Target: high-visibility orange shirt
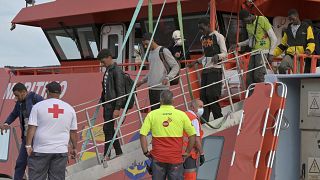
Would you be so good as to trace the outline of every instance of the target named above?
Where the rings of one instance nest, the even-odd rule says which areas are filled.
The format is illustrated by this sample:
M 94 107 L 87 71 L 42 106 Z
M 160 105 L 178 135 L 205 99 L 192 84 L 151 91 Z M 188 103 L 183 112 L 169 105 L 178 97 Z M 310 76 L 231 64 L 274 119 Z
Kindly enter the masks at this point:
M 199 129 L 198 128 L 199 134 L 197 132 L 196 130 L 197 136 L 198 138 L 199 136 L 202 141 L 203 135 L 204 134 L 201 127 L 201 123 L 199 121 L 197 116 L 194 112 L 190 111 L 187 111 L 185 112 L 188 117 L 190 122 L 197 121 L 195 122 L 199 124 L 198 125 Z M 184 133 L 183 144 L 183 149 L 182 153 L 184 153 L 186 148 L 187 148 L 189 140 L 187 135 L 188 134 Z M 201 154 L 197 153 L 195 147 L 194 147 L 190 153 L 190 155 L 193 159 L 197 159 L 200 155 Z
M 189 136 L 195 135 L 196 134 L 195 130 L 190 121 L 187 115 L 182 111 L 176 109 L 170 105 L 162 105 L 159 109 L 151 111 L 146 117 L 142 126 L 140 130 L 140 134 L 146 136 L 151 130 L 152 136 L 152 147 L 151 154 L 155 160 L 165 163 L 176 164 L 183 162 L 181 151 L 182 153 L 183 141 L 183 134 L 184 130 Z

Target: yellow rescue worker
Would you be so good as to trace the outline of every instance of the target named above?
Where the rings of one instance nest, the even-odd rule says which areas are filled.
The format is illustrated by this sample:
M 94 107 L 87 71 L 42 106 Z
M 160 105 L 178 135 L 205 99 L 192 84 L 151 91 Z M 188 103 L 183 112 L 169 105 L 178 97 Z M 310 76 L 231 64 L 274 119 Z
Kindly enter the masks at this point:
M 179 180 L 183 180 L 183 170 L 184 172 L 183 164 L 184 160 L 188 157 L 195 144 L 195 130 L 187 116 L 184 112 L 176 109 L 172 106 L 173 100 L 173 93 L 168 90 L 163 90 L 160 95 L 160 108 L 152 111 L 146 117 L 142 126 L 140 130 L 140 137 L 141 147 L 144 155 L 152 160 L 152 180 L 162 180 L 166 179 Z M 183 132 L 187 133 L 189 137 L 189 142 L 185 153 L 182 155 L 183 141 Z M 152 149 L 149 153 L 147 139 L 146 137 L 151 130 L 152 136 Z
M 287 29 L 285 30 L 282 38 L 281 43 L 274 51 L 274 56 L 278 56 L 284 51 L 285 51 L 285 55 L 278 69 L 280 74 L 286 74 L 286 71 L 290 69 L 293 70 L 293 59 L 295 54 L 303 54 L 310 55 L 314 52 L 315 48 L 315 43 L 313 31 L 311 26 L 308 24 L 304 22 L 300 21 L 298 11 L 294 9 L 292 9 L 288 11 L 288 19 L 289 19 L 291 23 L 289 24 Z
M 196 180 L 197 174 L 196 170 L 198 165 L 197 162 L 199 158 L 200 164 L 199 163 L 200 167 L 205 161 L 204 152 L 202 148 L 202 143 L 201 143 L 203 135 L 203 132 L 201 128 L 201 124 L 199 120 L 203 113 L 204 112 L 203 103 L 201 100 L 197 99 L 192 101 L 190 106 L 190 110 L 186 112 L 187 115 L 192 124 L 196 131 L 196 142 L 194 147 L 190 153 L 190 155 L 185 161 L 183 165 L 184 169 L 184 180 Z M 189 139 L 186 133 L 184 133 L 184 145 L 183 149 L 184 151 L 187 147 L 189 140 Z

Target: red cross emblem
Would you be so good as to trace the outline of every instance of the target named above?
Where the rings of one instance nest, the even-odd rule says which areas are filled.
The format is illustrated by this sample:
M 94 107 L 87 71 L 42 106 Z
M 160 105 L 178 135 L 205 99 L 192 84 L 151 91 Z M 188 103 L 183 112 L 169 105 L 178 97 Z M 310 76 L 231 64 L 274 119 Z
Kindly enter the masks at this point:
M 53 118 L 58 118 L 59 114 L 64 114 L 64 109 L 59 109 L 59 108 L 58 104 L 53 104 L 53 108 L 48 108 L 48 113 L 53 113 Z

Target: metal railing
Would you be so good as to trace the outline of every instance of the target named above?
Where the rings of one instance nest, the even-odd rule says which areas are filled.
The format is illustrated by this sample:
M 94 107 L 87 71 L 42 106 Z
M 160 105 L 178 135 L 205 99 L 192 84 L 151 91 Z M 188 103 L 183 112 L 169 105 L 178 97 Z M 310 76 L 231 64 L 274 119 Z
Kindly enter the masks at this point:
M 126 113 L 125 115 L 128 116 L 133 114 L 138 113 L 138 120 L 131 120 L 130 123 L 120 125 L 119 132 L 120 132 L 119 136 L 109 141 L 98 144 L 96 140 L 96 134 L 94 134 L 93 128 L 96 128 L 112 121 L 116 121 L 120 118 L 114 118 L 110 120 L 100 123 L 96 124 L 92 124 L 92 119 L 89 114 L 89 110 L 99 107 L 105 104 L 110 103 L 118 99 L 123 98 L 130 94 L 127 94 L 120 97 L 82 109 L 82 110 L 77 111 L 77 114 L 81 113 L 85 113 L 86 117 L 86 120 L 81 121 L 77 124 L 82 124 L 87 123 L 87 127 L 77 132 L 80 134 L 84 132 L 89 132 L 90 136 L 88 136 L 84 139 L 79 141 L 78 143 L 83 143 L 90 140 L 93 142 L 93 146 L 88 148 L 83 149 L 78 153 L 82 155 L 84 153 L 94 149 L 95 151 L 96 157 L 99 164 L 102 162 L 101 157 L 99 151 L 99 146 L 102 146 L 107 143 L 111 143 L 110 146 L 112 146 L 112 142 L 117 139 L 122 139 L 129 136 L 135 134 L 133 133 L 139 132 L 139 128 L 125 134 L 122 133 L 121 128 L 129 126 L 135 123 L 143 123 L 143 117 L 141 113 L 142 110 L 148 109 L 153 106 L 159 105 L 159 103 L 143 107 L 140 107 L 139 101 L 136 95 L 134 98 L 136 109 Z M 232 58 L 221 61 L 219 64 L 222 65 L 222 71 L 224 75 L 226 70 L 224 67 L 224 64 L 233 60 L 237 60 L 237 72 L 241 72 L 228 77 L 224 77 L 222 80 L 207 85 L 199 88 L 193 89 L 193 92 L 212 86 L 219 83 L 225 83 L 227 90 L 227 96 L 222 98 L 218 100 L 204 105 L 205 107 L 215 103 L 228 100 L 230 104 L 232 112 L 236 111 L 235 110 L 232 97 L 237 96 L 243 94 L 248 90 L 243 90 L 237 93 L 231 94 L 229 82 L 230 78 L 239 77 L 241 83 L 243 83 L 243 75 L 247 73 L 255 70 L 261 68 L 267 68 L 264 63 L 260 66 L 250 70 L 246 71 L 241 71 L 240 65 L 240 58 L 257 52 L 259 50 L 236 56 Z M 173 91 L 180 90 L 180 93 L 173 98 L 175 99 L 181 97 L 183 98 L 183 103 L 176 105 L 176 108 L 183 106 L 187 109 L 190 102 L 187 101 L 187 96 L 191 92 L 186 92 L 185 88 L 189 84 L 183 84 L 182 78 L 187 74 L 181 74 L 175 78 L 180 78 L 179 86 L 176 86 L 171 89 Z M 141 93 L 161 84 L 157 84 L 150 87 L 137 89 L 134 93 Z M 191 74 L 199 72 L 208 68 L 199 68 L 188 73 Z M 267 62 L 266 58 L 261 51 L 260 51 L 263 61 Z M 199 79 L 197 80 L 189 83 L 198 83 Z M 82 106 L 87 103 L 83 103 L 76 106 Z

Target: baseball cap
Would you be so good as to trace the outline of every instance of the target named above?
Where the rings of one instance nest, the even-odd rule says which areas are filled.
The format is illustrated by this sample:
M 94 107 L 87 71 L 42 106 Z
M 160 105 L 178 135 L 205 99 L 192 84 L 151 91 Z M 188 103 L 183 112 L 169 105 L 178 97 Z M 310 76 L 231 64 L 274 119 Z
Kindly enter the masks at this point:
M 58 82 L 54 81 L 50 82 L 50 83 L 46 85 L 46 89 L 51 93 L 54 93 L 61 94 L 61 86 Z

